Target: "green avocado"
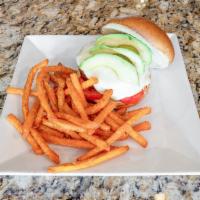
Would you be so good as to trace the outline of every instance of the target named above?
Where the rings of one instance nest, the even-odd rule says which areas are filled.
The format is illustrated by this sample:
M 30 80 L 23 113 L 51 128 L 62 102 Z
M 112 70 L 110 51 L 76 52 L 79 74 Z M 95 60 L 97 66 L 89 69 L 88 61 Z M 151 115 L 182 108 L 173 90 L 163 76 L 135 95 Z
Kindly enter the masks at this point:
M 110 34 L 106 35 L 103 35 L 96 39 L 96 45 L 105 45 L 111 47 L 118 47 L 123 45 L 128 46 L 130 46 L 136 49 L 138 53 L 144 62 L 147 67 L 151 62 L 152 58 L 152 54 L 151 50 L 148 46 L 138 39 L 128 34 Z
M 145 65 L 143 61 L 139 55 L 134 51 L 130 48 L 130 49 L 118 47 L 111 47 L 103 45 L 98 45 L 90 49 L 91 54 L 105 53 L 114 54 L 119 56 L 126 60 L 132 64 L 135 65 L 137 71 L 139 76 L 144 74 L 145 70 Z
M 109 68 L 119 79 L 125 82 L 139 85 L 138 75 L 135 66 L 130 63 L 124 59 L 116 55 L 104 53 L 99 53 L 97 54 L 92 56 L 84 60 L 80 65 L 80 67 L 88 77 L 92 76 L 95 69 L 99 68 L 103 69 L 98 71 L 102 71 L 105 68 Z M 95 74 L 97 77 L 98 79 L 98 74 Z

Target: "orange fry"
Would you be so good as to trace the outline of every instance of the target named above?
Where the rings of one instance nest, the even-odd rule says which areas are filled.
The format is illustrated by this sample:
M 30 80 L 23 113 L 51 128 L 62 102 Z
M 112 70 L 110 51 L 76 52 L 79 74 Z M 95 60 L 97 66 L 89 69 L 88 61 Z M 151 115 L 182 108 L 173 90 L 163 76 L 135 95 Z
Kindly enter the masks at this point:
M 40 107 L 37 114 L 35 119 L 34 126 L 35 128 L 39 127 L 42 121 L 42 119 L 45 114 L 45 113 L 42 107 L 40 105 Z
M 90 149 L 95 147 L 94 145 L 84 140 L 81 140 L 69 139 L 57 137 L 53 135 L 50 135 L 44 132 L 41 132 L 42 137 L 49 143 L 59 145 L 71 147 L 75 148 L 79 148 Z
M 58 118 L 66 120 L 76 125 L 86 129 L 94 129 L 98 128 L 98 124 L 95 122 L 87 120 L 84 120 L 78 117 L 75 117 L 71 115 L 63 113 L 57 112 L 56 115 Z
M 105 119 L 108 114 L 117 106 L 117 103 L 113 101 L 112 101 L 109 103 L 108 104 L 106 107 L 105 106 L 103 110 L 101 110 L 101 113 L 100 111 L 96 117 L 95 116 L 94 122 L 98 123 L 96 124 L 101 124 Z M 91 135 L 96 131 L 91 129 L 88 133 Z
M 44 86 L 46 90 L 47 96 L 48 96 L 49 102 L 53 111 L 55 112 L 58 111 L 57 104 L 57 100 L 54 89 L 52 87 L 45 79 L 44 81 Z
M 49 135 L 51 135 L 62 138 L 65 136 L 64 133 L 61 132 L 54 129 L 50 128 L 47 126 L 41 124 L 39 128 L 38 127 L 39 131 L 44 132 L 45 132 Z
M 150 122 L 146 121 L 139 123 L 133 126 L 133 129 L 137 132 L 148 130 L 152 129 L 151 128 L 151 126 Z
M 7 86 L 6 92 L 7 94 L 11 94 L 20 95 L 22 96 L 24 92 L 24 89 L 22 88 L 13 87 L 9 86 L 8 88 Z M 37 96 L 37 92 L 35 91 L 31 91 L 30 94 L 32 96 Z
M 98 155 L 87 160 L 75 162 L 73 163 L 68 163 L 55 166 L 50 167 L 48 168 L 48 172 L 65 172 L 78 170 L 88 168 L 97 165 L 101 163 L 119 156 L 123 154 L 129 150 L 129 147 L 127 146 L 124 146 L 120 147 L 116 147 L 111 150 L 107 152 L 104 152 Z
M 32 83 L 34 78 L 37 71 L 45 67 L 48 63 L 48 59 L 46 59 L 44 60 L 38 64 L 37 64 L 33 67 L 32 68 L 29 72 L 28 77 L 25 84 L 24 91 L 22 97 L 22 109 L 25 120 L 28 115 L 29 109 L 29 107 L 28 109 L 29 101 L 29 97 L 31 93 Z
M 149 114 L 151 112 L 151 108 L 147 107 L 144 107 L 144 108 L 139 109 L 135 115 L 133 116 L 128 120 L 113 133 L 106 141 L 109 145 L 111 145 L 116 141 L 123 135 L 127 128 L 127 127 L 129 128 L 134 122 L 138 120 L 145 115 Z M 79 157 L 78 160 L 84 160 L 89 158 L 101 152 L 103 149 L 97 147 L 89 151 L 85 154 Z
M 89 133 L 84 132 L 80 132 L 79 135 L 83 138 L 96 146 L 104 149 L 109 150 L 108 145 L 106 142 L 92 135 L 87 134 Z
M 134 142 L 135 141 L 143 147 L 145 148 L 148 144 L 147 140 L 141 135 L 137 132 L 130 126 L 127 126 L 126 128 L 126 132 L 132 139 L 133 137 Z
M 23 131 L 22 129 L 22 125 L 20 121 L 19 121 L 15 115 L 11 114 L 10 113 L 7 117 L 7 119 L 15 128 L 22 136 Z M 43 154 L 43 152 L 39 145 L 37 143 L 31 135 L 29 134 L 26 139 L 27 142 L 32 146 L 32 150 L 37 154 Z
M 58 155 L 52 150 L 51 150 L 46 142 L 43 138 L 38 131 L 32 128 L 31 130 L 31 134 L 35 140 L 41 148 L 47 157 L 51 160 L 57 164 L 61 163 L 60 162 L 59 157 L 59 155 Z
M 23 126 L 23 137 L 26 138 L 29 134 L 30 130 L 32 127 L 34 123 L 35 119 L 37 115 L 38 109 L 39 111 L 40 104 L 37 98 L 36 98 L 35 102 L 34 102 L 32 107 L 29 113 L 28 114 L 27 118 L 26 118 L 24 123 Z
M 79 113 L 82 119 L 87 120 L 88 120 L 88 117 L 83 105 L 81 102 L 80 96 L 78 94 L 72 83 L 70 79 L 66 79 L 66 81 L 69 91 L 69 93 L 72 99 L 72 101 L 77 109 L 77 110 Z
M 81 85 L 79 81 L 79 79 L 76 73 L 71 73 L 73 74 L 70 74 L 71 81 L 74 87 L 77 91 L 77 92 L 79 95 L 82 101 L 83 106 L 85 107 L 87 106 L 87 102 L 85 96 Z
M 69 114 L 73 116 L 78 116 L 76 112 L 72 109 L 71 108 L 68 104 L 67 102 L 64 102 L 63 108 L 63 112 L 66 112 L 64 113 Z
M 91 87 L 98 82 L 97 78 L 93 77 L 91 77 L 91 78 L 81 83 L 81 86 L 83 90 L 88 88 Z M 65 91 L 65 95 L 69 95 L 69 91 L 67 88 Z
M 71 130 L 69 130 L 71 127 L 70 128 L 69 123 L 67 124 L 64 122 L 61 123 L 63 124 L 59 123 L 55 123 L 55 121 L 52 122 L 47 120 L 43 120 L 43 123 L 44 125 L 49 127 L 55 129 L 64 133 L 68 136 L 70 136 L 74 139 L 81 139 L 81 137 L 75 132 Z M 80 132 L 80 129 L 83 131 L 85 131 L 85 129 L 81 128 L 79 129 Z M 75 125 L 72 126 L 75 127 Z
M 43 70 L 42 69 L 37 77 L 36 83 L 37 87 L 38 97 L 40 101 L 41 105 L 46 112 L 49 119 L 50 118 L 55 118 L 55 115 L 51 108 L 50 104 L 49 106 L 49 101 L 45 90 L 44 83 L 43 78 L 44 80 L 45 75 L 45 71 Z
M 105 120 L 105 122 L 109 125 L 110 125 L 112 130 L 115 131 L 119 128 L 119 125 L 115 122 L 116 121 L 111 118 L 111 117 L 107 116 Z
M 100 129 L 104 130 L 105 131 L 109 131 L 110 130 L 110 126 L 104 123 L 101 123 L 100 125 Z
M 89 106 L 86 110 L 87 114 L 89 115 L 94 114 L 98 112 L 104 108 L 109 102 L 110 99 L 112 95 L 112 90 L 106 90 L 103 95 L 103 96 L 96 104 Z

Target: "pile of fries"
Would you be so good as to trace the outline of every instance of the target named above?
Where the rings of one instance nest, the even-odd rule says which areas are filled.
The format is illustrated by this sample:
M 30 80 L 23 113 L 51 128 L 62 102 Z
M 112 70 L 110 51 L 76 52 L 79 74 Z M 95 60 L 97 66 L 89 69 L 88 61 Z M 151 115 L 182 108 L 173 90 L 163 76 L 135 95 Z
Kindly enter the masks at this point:
M 21 121 L 13 114 L 9 114 L 7 118 L 10 123 L 15 127 L 20 134 L 30 145 L 34 154 L 44 155 L 57 165 L 48 168 L 48 172 L 57 172 L 72 171 L 82 169 L 93 166 L 123 154 L 128 151 L 129 146 L 112 146 L 116 141 L 125 140 L 130 137 L 137 143 L 143 147 L 147 146 L 148 142 L 139 132 L 151 129 L 150 123 L 146 121 L 136 124 L 137 121 L 151 112 L 151 107 L 145 107 L 132 111 L 127 111 L 128 106 L 111 99 L 112 94 L 112 90 L 107 90 L 102 94 L 102 98 L 94 101 L 88 100 L 84 92 L 88 88 L 90 88 L 99 81 L 94 77 L 84 81 L 81 78 L 81 73 L 72 69 L 59 64 L 56 66 L 48 66 L 48 60 L 46 59 L 32 67 L 28 75 L 24 88 L 7 87 L 7 93 L 21 95 L 22 97 L 22 103 L 23 121 Z M 71 163 L 60 164 L 60 160 L 59 155 L 48 144 L 52 144 L 70 147 L 88 149 L 88 151 L 77 158 Z M 29 103 L 31 95 L 34 97 L 34 102 L 30 107 Z M 33 87 L 34 79 L 37 84 Z

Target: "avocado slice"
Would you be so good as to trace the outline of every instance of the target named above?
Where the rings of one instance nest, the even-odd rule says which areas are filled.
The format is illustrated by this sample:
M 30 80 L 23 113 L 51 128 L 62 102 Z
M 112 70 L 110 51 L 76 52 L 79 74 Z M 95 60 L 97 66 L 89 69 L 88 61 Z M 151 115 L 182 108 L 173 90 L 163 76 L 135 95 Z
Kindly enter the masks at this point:
M 115 54 L 119 56 L 121 56 L 132 64 L 134 64 L 136 66 L 136 70 L 137 70 L 139 76 L 143 75 L 145 71 L 145 65 L 143 61 L 137 53 L 130 48 L 130 49 L 123 48 L 119 47 L 110 47 L 103 45 L 98 45 L 90 49 L 90 52 L 93 54 L 102 53 L 106 53 Z
M 87 77 L 95 76 L 98 78 L 99 73 L 103 72 L 105 68 L 105 70 L 109 69 L 110 73 L 112 72 L 112 74 L 120 80 L 126 83 L 129 83 L 139 85 L 139 81 L 136 69 L 132 64 L 120 57 L 116 55 L 108 54 L 104 53 L 100 53 L 90 57 L 83 61 L 80 65 L 80 69 L 85 73 Z M 101 70 L 99 70 L 97 69 L 101 68 Z
M 133 46 L 133 47 L 137 49 L 138 52 L 145 64 L 145 65 L 149 65 L 151 62 L 152 58 L 152 54 L 151 50 L 148 46 L 138 39 L 128 34 L 107 34 L 109 35 L 104 35 L 99 37 L 96 41 L 96 45 L 105 45 L 111 47 L 117 47 L 123 45 Z

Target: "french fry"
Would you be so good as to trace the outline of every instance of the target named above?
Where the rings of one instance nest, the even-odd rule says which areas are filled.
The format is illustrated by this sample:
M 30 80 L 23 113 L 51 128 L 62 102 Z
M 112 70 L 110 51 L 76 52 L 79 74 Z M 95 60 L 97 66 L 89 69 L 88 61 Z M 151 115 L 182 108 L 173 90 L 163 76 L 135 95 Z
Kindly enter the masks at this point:
M 44 86 L 46 90 L 47 96 L 48 96 L 49 102 L 53 111 L 55 112 L 58 111 L 57 104 L 57 100 L 54 89 L 52 87 L 45 79 L 44 81 Z
M 88 117 L 83 105 L 81 102 L 80 96 L 78 94 L 72 83 L 70 79 L 66 79 L 67 86 L 69 90 L 69 93 L 72 99 L 72 101 L 77 109 L 77 110 L 79 113 L 82 119 L 87 120 L 88 120 Z
M 151 112 L 151 108 L 149 107 L 145 107 L 143 108 L 138 110 L 137 113 L 128 120 L 113 133 L 106 141 L 109 145 L 111 145 L 116 141 L 123 135 L 127 128 L 129 129 L 129 128 L 134 122 L 138 120 L 145 115 L 149 114 Z M 103 149 L 97 147 L 93 149 L 84 154 L 77 159 L 79 160 L 84 160 L 89 158 L 101 152 Z
M 28 109 L 29 101 L 29 97 L 31 93 L 32 83 L 34 78 L 37 71 L 45 67 L 48 63 L 48 59 L 46 59 L 44 60 L 38 64 L 37 64 L 33 67 L 32 68 L 29 72 L 28 77 L 25 84 L 24 91 L 22 97 L 22 109 L 25 120 L 28 115 L 29 109 L 29 107 Z
M 104 141 L 92 135 L 87 134 L 89 133 L 84 132 L 80 132 L 79 135 L 83 138 L 96 146 L 104 149 L 109 150 L 108 144 Z
M 10 113 L 7 117 L 7 119 L 15 128 L 21 135 L 22 137 L 23 132 L 22 125 L 20 121 L 19 121 L 15 115 L 11 114 Z M 43 154 L 43 152 L 39 145 L 37 143 L 31 135 L 29 134 L 26 139 L 26 140 L 31 146 L 33 151 L 37 154 Z
M 130 126 L 127 126 L 126 129 L 126 133 L 135 141 L 140 145 L 145 148 L 148 144 L 147 140 L 141 135 L 137 132 Z
M 142 109 L 144 108 L 140 108 L 132 111 L 130 111 L 128 112 L 122 116 L 124 120 L 127 120 L 136 114 Z M 149 113 L 146 114 L 150 114 L 151 113 L 151 109 L 149 109 Z
M 105 131 L 110 131 L 110 126 L 104 123 L 101 123 L 100 125 L 100 129 L 104 130 Z
M 122 125 L 124 122 L 125 121 L 121 118 L 119 114 L 115 112 L 111 112 L 109 115 L 109 117 L 113 119 L 118 125 Z
M 121 146 L 123 147 L 118 147 L 114 148 L 111 150 L 107 152 L 104 152 L 98 155 L 87 160 L 77 162 L 73 163 L 68 163 L 55 166 L 50 167 L 48 168 L 48 172 L 53 172 L 51 173 L 60 172 L 66 172 L 78 170 L 88 168 L 96 165 L 101 163 L 119 156 L 123 154 L 129 150 L 129 147 L 127 146 Z
M 29 134 L 30 130 L 32 127 L 34 123 L 35 119 L 37 115 L 38 109 L 39 111 L 40 104 L 39 100 L 36 98 L 34 103 L 33 104 L 33 105 L 24 122 L 23 127 L 23 137 L 26 138 Z
M 76 73 L 71 73 L 73 74 L 70 74 L 71 81 L 74 87 L 77 91 L 77 92 L 79 95 L 82 101 L 83 106 L 85 107 L 87 106 L 87 102 L 85 96 L 81 85 L 79 81 L 79 79 Z
M 22 88 L 13 87 L 9 86 L 8 88 L 7 86 L 6 92 L 7 94 L 11 94 L 20 95 L 22 96 L 24 92 L 24 89 Z M 30 96 L 37 96 L 37 92 L 32 90 L 31 89 Z
M 110 125 L 112 130 L 115 131 L 119 128 L 119 125 L 115 122 L 116 121 L 111 118 L 112 117 L 107 116 L 105 119 L 106 124 Z
M 45 132 L 49 135 L 51 135 L 62 138 L 66 135 L 65 134 L 61 132 L 54 129 L 50 128 L 49 127 L 42 124 L 41 124 L 38 129 L 39 129 L 40 132 Z
M 37 114 L 35 118 L 34 125 L 35 128 L 39 127 L 42 121 L 43 117 L 45 114 L 45 113 L 42 107 L 40 105 L 40 107 Z
M 121 115 L 125 114 L 127 110 L 127 108 L 126 107 L 122 108 L 124 107 L 120 108 L 118 108 L 116 112 Z
M 58 84 L 57 92 L 58 106 L 59 111 L 62 111 L 65 99 L 64 89 L 65 85 L 65 80 L 61 77 L 57 75 L 58 76 L 54 75 L 51 75 L 51 79 Z
M 53 150 L 51 150 L 46 142 L 43 138 L 38 131 L 32 128 L 31 129 L 31 134 L 32 136 L 41 148 L 47 157 L 55 163 L 58 164 L 60 163 L 59 156 L 60 155 L 56 154 Z
M 43 123 L 44 125 L 49 127 L 55 129 L 64 133 L 68 136 L 70 136 L 74 139 L 81 139 L 81 138 L 76 132 L 72 131 L 70 125 L 69 127 L 69 123 L 66 124 L 65 122 L 59 123 L 55 123 L 55 121 L 51 122 L 53 121 L 43 120 Z M 85 130 L 85 129 L 78 127 L 74 125 L 73 125 L 74 130 L 75 129 L 74 127 L 76 127 L 76 131 L 77 130 L 81 131 L 80 130 L 84 132 Z
M 58 145 L 71 147 L 76 148 L 90 149 L 95 147 L 94 145 L 84 140 L 78 140 L 72 139 L 62 138 L 52 135 L 50 135 L 45 132 L 41 132 L 42 137 L 49 143 Z
M 95 129 L 99 127 L 99 125 L 95 122 L 88 120 L 84 120 L 78 117 L 75 117 L 71 115 L 59 112 L 58 113 L 57 111 L 56 116 L 61 119 L 66 120 L 76 125 L 86 129 Z
M 101 113 L 100 111 L 96 117 L 95 116 L 94 122 L 98 123 L 96 124 L 101 124 L 105 119 L 107 115 L 111 112 L 112 112 L 112 111 L 117 105 L 117 103 L 113 101 L 112 101 L 109 103 L 108 104 L 106 107 L 105 106 L 103 110 L 101 110 Z M 91 129 L 91 130 L 87 133 L 91 135 L 96 131 Z
M 88 107 L 86 110 L 87 114 L 89 115 L 94 114 L 98 112 L 104 108 L 109 102 L 112 95 L 112 90 L 106 90 L 103 95 L 103 96 L 97 103 L 93 105 Z
M 103 130 L 99 128 L 95 130 L 94 135 L 104 136 L 108 138 L 112 133 L 111 131 L 103 131 Z
M 71 108 L 66 101 L 65 103 L 64 101 L 63 110 L 62 108 L 63 112 L 66 112 L 64 113 L 69 114 L 73 116 L 78 116 L 76 112 L 72 109 Z
M 81 83 L 81 85 L 82 89 L 86 89 L 93 86 L 94 84 L 98 83 L 98 82 L 97 78 L 93 77 L 91 77 L 91 78 Z M 69 95 L 69 91 L 67 88 L 65 91 L 65 95 Z
M 151 128 L 151 126 L 150 122 L 146 121 L 139 123 L 133 126 L 133 129 L 137 132 L 148 130 L 152 129 Z
M 39 100 L 40 100 L 41 105 L 46 112 L 49 119 L 50 118 L 55 118 L 55 115 L 51 108 L 50 104 L 49 106 L 49 101 L 45 90 L 44 83 L 43 78 L 44 80 L 45 75 L 45 71 L 43 70 L 41 70 L 37 77 L 36 83 L 38 95 Z

